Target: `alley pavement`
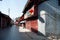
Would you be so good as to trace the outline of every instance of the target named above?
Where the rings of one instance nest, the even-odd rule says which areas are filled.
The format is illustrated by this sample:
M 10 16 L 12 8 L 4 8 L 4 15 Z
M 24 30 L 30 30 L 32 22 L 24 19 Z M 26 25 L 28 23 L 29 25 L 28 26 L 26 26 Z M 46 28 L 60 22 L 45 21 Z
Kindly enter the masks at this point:
M 40 36 L 34 33 L 29 30 L 25 29 L 24 28 L 13 25 L 12 27 L 4 28 L 5 29 L 0 29 L 0 40 L 48 40 L 46 37 L 42 36 Z

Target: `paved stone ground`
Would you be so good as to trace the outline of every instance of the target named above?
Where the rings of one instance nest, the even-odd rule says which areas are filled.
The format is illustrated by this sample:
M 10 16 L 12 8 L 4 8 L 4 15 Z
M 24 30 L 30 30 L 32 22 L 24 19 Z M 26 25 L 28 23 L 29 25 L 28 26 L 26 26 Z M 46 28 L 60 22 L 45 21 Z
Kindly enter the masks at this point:
M 45 37 L 36 35 L 36 34 L 28 30 L 27 32 L 27 29 L 24 29 L 20 28 L 20 30 L 18 26 L 17 28 L 14 24 L 13 26 L 8 28 L 2 29 L 0 29 L 0 40 L 49 40 Z M 23 30 L 25 31 L 22 31 Z
M 19 27 L 19 32 L 25 32 L 26 35 L 33 40 L 48 40 L 46 37 L 35 34 L 37 33 L 32 32 L 29 30 L 25 28 L 21 27 Z

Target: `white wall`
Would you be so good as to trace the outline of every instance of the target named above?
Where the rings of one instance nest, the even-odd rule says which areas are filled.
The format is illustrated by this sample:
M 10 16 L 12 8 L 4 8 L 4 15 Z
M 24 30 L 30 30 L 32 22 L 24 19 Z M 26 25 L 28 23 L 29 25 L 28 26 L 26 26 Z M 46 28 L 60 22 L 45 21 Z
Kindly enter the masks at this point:
M 44 3 L 42 3 L 42 4 L 38 5 L 38 14 L 39 16 L 38 17 L 40 18 L 38 19 L 38 29 L 41 33 L 45 34 L 45 33 L 52 33 L 53 32 L 53 33 L 60 34 L 59 30 L 60 30 L 60 16 L 59 15 L 60 15 L 60 6 L 58 5 L 58 0 L 49 0 L 44 2 Z M 41 13 L 41 11 L 45 11 L 45 14 L 44 15 L 40 15 L 43 14 L 43 12 Z M 43 21 L 41 20 L 42 17 Z M 43 22 L 43 21 L 45 21 Z M 41 17 L 41 18 L 40 17 Z
M 39 31 L 43 34 L 45 35 L 45 19 L 46 21 L 45 16 L 45 11 L 41 10 L 39 13 L 39 14 L 38 18 L 39 16 L 38 23 L 38 31 Z

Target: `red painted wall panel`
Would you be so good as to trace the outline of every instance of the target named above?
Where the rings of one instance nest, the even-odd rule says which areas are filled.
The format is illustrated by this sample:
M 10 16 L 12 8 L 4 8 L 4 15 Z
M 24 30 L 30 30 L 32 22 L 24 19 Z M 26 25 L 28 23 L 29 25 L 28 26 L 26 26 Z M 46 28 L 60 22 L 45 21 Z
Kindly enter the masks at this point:
M 37 32 L 38 30 L 38 24 L 37 20 L 31 20 L 33 21 L 29 20 L 31 21 L 26 21 L 26 28 L 32 31 Z
M 38 30 L 38 21 L 37 20 L 33 20 L 32 22 L 31 20 L 31 30 L 35 32 L 39 31 Z
M 31 21 L 26 21 L 26 28 L 30 30 L 31 30 Z

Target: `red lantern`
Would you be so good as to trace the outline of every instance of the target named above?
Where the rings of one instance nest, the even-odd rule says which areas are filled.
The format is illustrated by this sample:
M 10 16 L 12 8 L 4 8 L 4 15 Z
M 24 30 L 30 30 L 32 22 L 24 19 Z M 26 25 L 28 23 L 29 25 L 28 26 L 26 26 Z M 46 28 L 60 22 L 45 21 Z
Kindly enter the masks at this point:
M 32 16 L 34 11 L 34 10 L 32 9 L 29 11 Z

